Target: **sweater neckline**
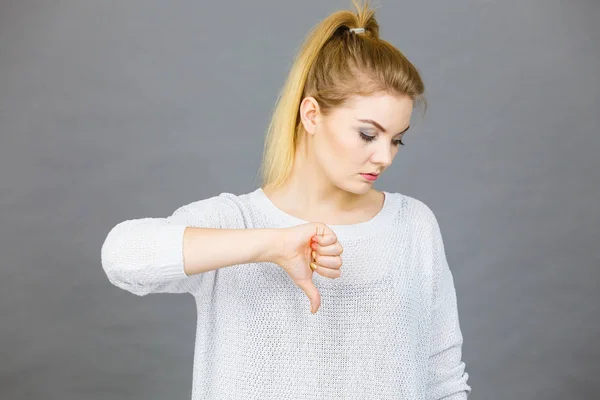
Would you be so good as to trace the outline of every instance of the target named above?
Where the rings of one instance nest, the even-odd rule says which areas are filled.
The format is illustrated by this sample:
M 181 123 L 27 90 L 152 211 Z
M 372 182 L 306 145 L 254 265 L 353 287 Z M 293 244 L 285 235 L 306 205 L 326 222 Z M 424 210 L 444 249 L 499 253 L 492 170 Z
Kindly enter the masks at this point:
M 394 209 L 394 199 L 393 194 L 383 190 L 384 198 L 382 209 L 369 220 L 353 224 L 336 224 L 327 225 L 337 234 L 354 236 L 358 234 L 363 235 L 375 231 L 380 231 L 386 223 L 393 221 Z M 289 214 L 278 207 L 273 203 L 260 187 L 253 192 L 259 206 L 266 214 L 275 216 L 278 220 L 282 220 L 289 224 L 294 226 L 311 222 Z

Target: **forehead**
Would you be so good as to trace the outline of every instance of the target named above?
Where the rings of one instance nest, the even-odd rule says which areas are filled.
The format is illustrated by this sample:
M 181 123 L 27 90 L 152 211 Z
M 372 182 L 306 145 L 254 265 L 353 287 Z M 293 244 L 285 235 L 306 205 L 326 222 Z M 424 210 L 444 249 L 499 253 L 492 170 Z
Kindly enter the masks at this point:
M 413 101 L 407 96 L 396 96 L 385 93 L 379 93 L 367 96 L 356 95 L 352 96 L 341 106 L 337 108 L 334 112 L 338 117 L 361 119 L 371 119 L 376 121 L 385 127 L 397 130 L 403 128 L 409 123 L 413 108 Z

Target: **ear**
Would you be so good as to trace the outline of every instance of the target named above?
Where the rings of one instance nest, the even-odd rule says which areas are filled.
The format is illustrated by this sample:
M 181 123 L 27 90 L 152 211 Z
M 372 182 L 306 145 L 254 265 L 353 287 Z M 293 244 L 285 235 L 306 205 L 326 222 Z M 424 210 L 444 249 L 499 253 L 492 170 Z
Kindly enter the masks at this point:
M 309 134 L 314 134 L 318 118 L 320 114 L 320 110 L 319 105 L 317 101 L 314 97 L 306 97 L 301 101 L 299 112 L 302 124 L 305 130 Z

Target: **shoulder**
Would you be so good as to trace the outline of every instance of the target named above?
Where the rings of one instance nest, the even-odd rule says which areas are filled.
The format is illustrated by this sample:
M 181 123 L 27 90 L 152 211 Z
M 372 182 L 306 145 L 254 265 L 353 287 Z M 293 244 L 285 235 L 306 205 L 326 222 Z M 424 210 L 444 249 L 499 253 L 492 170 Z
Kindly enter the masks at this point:
M 221 192 L 221 193 L 202 199 L 196 200 L 178 207 L 173 213 L 170 218 L 173 220 L 179 220 L 198 227 L 209 227 L 233 229 L 236 228 L 247 228 L 248 193 L 238 194 L 227 192 Z
M 400 218 L 406 222 L 410 222 L 421 226 L 424 224 L 428 225 L 437 224 L 437 219 L 431 207 L 424 201 L 412 196 L 397 192 L 385 192 L 392 197 L 393 201 L 396 205 Z

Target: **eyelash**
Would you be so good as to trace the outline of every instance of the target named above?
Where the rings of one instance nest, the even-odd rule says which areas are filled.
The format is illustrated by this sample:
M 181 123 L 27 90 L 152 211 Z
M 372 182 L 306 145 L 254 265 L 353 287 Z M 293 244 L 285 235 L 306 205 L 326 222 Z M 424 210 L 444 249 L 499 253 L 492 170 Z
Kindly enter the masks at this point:
M 359 132 L 360 135 L 363 140 L 367 142 L 371 142 L 375 140 L 377 138 L 374 136 L 370 136 L 365 134 L 361 132 Z M 393 142 L 395 146 L 402 145 L 402 146 L 405 145 L 402 141 L 403 140 L 399 139 L 394 141 Z

